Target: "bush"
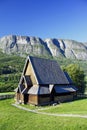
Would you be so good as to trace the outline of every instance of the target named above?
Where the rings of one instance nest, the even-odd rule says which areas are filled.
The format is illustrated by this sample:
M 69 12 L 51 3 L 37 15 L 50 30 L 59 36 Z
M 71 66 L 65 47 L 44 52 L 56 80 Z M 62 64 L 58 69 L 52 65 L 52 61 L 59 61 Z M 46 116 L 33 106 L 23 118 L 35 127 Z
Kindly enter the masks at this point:
M 68 65 L 68 66 L 64 68 L 63 66 L 63 70 L 67 72 L 68 72 L 68 73 L 76 86 L 78 87 L 79 92 L 84 93 L 85 89 L 85 76 L 84 72 L 80 67 L 79 65 L 75 64 L 72 64 Z

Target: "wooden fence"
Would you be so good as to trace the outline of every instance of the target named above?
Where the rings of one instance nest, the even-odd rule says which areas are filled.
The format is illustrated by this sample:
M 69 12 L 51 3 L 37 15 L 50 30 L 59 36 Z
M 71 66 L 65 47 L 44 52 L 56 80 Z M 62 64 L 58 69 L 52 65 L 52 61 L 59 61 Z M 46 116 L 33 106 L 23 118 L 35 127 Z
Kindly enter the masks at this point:
M 5 99 L 7 99 L 14 98 L 14 94 L 9 94 L 11 95 L 0 95 L 0 100 Z
M 77 98 L 87 98 L 87 94 L 77 94 Z

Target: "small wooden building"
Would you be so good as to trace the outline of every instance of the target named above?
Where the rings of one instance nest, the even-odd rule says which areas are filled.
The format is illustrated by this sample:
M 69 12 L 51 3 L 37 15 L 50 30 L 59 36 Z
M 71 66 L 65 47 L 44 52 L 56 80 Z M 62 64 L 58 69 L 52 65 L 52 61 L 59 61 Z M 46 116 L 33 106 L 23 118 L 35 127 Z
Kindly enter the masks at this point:
M 39 105 L 43 105 L 52 103 L 57 102 L 62 102 L 69 101 L 73 100 L 73 99 L 76 94 L 77 89 L 76 88 L 73 84 L 68 74 L 63 72 L 57 62 L 53 60 L 46 59 L 34 57 L 29 56 L 26 61 L 25 64 L 21 78 L 18 86 L 16 90 L 16 102 L 21 103 Z

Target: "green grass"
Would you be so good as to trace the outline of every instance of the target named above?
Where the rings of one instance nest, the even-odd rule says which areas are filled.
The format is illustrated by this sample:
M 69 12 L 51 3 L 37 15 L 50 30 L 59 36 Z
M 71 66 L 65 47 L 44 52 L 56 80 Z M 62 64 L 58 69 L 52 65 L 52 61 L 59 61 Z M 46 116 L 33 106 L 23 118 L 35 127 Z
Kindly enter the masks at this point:
M 15 92 L 3 92 L 5 93 L 0 93 L 0 95 L 12 95 L 13 94 L 14 96 Z
M 55 106 L 49 106 L 51 105 L 47 106 L 42 106 L 41 108 L 41 106 L 27 105 L 20 105 L 27 108 L 28 108 L 32 110 L 36 110 L 49 113 L 59 113 L 57 114 L 61 113 L 64 114 L 62 113 L 71 114 L 76 114 L 85 115 L 86 114 L 87 116 L 87 99 L 80 99 L 82 100 L 78 100 L 70 102 L 65 103 L 61 103 Z
M 56 106 L 53 106 L 49 107 L 49 109 L 43 111 L 50 113 L 62 113 L 75 114 L 81 114 L 85 115 L 86 114 L 87 116 L 87 99 L 81 99 L 83 100 L 78 100 L 71 102 L 66 103 L 62 103 Z
M 58 117 L 43 115 L 32 113 L 22 110 L 18 109 L 11 105 L 13 103 L 13 99 L 8 99 L 10 100 L 1 100 L 0 103 L 0 130 L 86 130 L 87 128 L 87 119 L 80 118 L 64 117 Z M 83 108 L 84 110 L 84 105 Z

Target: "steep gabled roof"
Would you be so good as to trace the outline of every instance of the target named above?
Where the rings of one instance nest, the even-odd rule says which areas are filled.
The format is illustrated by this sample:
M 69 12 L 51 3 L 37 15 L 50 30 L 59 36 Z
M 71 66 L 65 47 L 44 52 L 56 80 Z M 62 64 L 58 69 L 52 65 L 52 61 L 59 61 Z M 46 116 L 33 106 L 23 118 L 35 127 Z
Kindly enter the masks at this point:
M 21 93 L 24 89 L 25 88 L 21 83 L 19 86 L 19 92 Z
M 69 82 L 64 73 L 61 69 L 57 62 L 53 60 L 46 59 L 33 57 L 31 57 L 30 55 L 29 60 L 31 63 L 35 74 L 38 82 L 40 84 L 69 84 Z
M 49 87 L 37 86 L 33 86 L 29 89 L 28 94 L 38 95 L 49 94 L 50 94 L 50 92 Z
M 69 83 L 69 84 L 73 84 L 73 82 L 68 73 L 66 72 L 64 72 L 65 76 L 66 76 Z
M 28 88 L 24 88 L 22 92 L 22 94 L 27 94 L 27 93 L 29 89 Z
M 25 74 L 24 79 L 27 85 L 30 85 L 31 83 L 29 76 L 30 75 L 26 75 Z
M 76 92 L 78 90 L 75 86 L 71 85 L 66 85 L 62 86 L 54 86 L 54 88 L 57 94 L 58 93 L 63 93 Z

